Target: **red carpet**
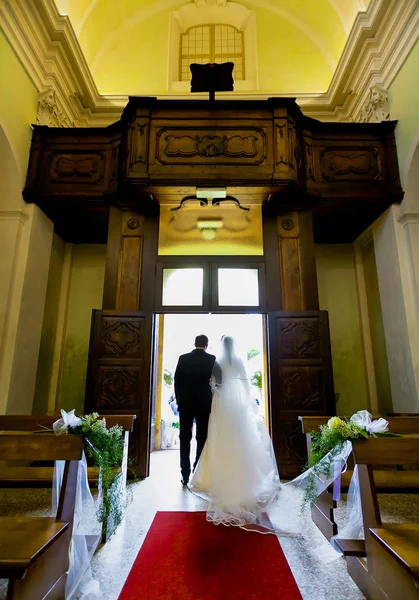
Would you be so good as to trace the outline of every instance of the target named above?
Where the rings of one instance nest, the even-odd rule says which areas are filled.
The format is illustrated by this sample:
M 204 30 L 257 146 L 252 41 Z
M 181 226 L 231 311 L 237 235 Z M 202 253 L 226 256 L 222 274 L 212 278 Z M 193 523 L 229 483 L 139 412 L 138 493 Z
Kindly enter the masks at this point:
M 204 512 L 158 512 L 135 561 L 118 600 L 298 600 L 302 598 L 276 536 L 247 532 L 235 527 L 216 526 L 206 521 Z

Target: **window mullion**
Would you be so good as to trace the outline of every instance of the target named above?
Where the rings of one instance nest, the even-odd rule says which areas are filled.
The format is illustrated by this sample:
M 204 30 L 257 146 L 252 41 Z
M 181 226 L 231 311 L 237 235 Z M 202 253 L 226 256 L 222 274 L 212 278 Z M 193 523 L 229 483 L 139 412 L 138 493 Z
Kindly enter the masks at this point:
M 214 63 L 215 61 L 215 25 L 211 25 L 210 28 L 210 63 Z

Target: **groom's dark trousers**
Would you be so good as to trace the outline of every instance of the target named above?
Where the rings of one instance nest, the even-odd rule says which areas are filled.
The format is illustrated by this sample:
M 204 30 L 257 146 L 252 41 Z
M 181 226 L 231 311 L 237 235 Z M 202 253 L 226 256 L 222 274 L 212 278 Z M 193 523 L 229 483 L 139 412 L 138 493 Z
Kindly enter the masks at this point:
M 180 356 L 174 378 L 176 400 L 178 405 L 180 426 L 180 462 L 182 477 L 186 483 L 189 479 L 191 470 L 190 457 L 190 447 L 192 436 L 193 421 L 196 421 L 196 429 L 197 451 L 194 465 L 194 469 L 198 461 L 207 437 L 208 423 L 211 410 L 212 394 L 210 384 L 210 379 L 215 360 L 215 355 L 207 354 L 205 350 L 198 348 L 191 352 Z

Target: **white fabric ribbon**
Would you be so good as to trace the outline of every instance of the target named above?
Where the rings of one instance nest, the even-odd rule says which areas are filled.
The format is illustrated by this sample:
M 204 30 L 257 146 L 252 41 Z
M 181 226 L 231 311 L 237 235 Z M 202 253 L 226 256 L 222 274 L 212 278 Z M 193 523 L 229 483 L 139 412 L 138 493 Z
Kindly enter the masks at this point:
M 75 409 L 74 409 L 67 413 L 65 410 L 61 409 L 62 418 L 54 422 L 52 426 L 55 434 L 58 435 L 64 434 L 68 432 L 68 427 L 73 428 L 79 426 L 82 422 L 80 418 L 75 415 Z
M 373 436 L 377 433 L 383 433 L 388 431 L 388 421 L 383 418 L 380 418 L 376 420 L 372 420 L 371 414 L 366 410 L 361 410 L 352 416 L 350 420 L 357 425 L 362 428 L 366 430 L 369 434 Z

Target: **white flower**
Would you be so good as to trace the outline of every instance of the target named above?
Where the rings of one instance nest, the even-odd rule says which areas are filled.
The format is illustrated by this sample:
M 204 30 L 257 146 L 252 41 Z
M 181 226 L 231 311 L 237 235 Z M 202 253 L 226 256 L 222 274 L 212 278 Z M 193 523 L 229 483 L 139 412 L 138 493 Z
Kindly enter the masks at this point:
M 376 420 L 372 420 L 371 414 L 366 410 L 362 410 L 353 415 L 350 420 L 357 425 L 362 428 L 366 430 L 369 434 L 374 435 L 377 433 L 383 433 L 388 431 L 388 421 L 382 418 Z
M 69 427 L 74 428 L 81 424 L 81 419 L 75 415 L 75 409 L 74 409 L 67 413 L 65 410 L 61 409 L 62 418 L 53 423 L 53 428 L 54 432 L 58 435 L 63 433 L 67 433 Z

